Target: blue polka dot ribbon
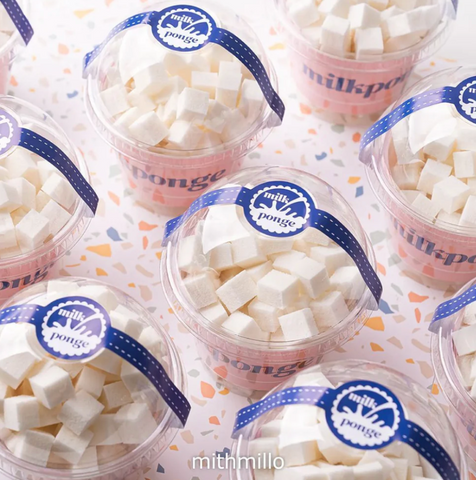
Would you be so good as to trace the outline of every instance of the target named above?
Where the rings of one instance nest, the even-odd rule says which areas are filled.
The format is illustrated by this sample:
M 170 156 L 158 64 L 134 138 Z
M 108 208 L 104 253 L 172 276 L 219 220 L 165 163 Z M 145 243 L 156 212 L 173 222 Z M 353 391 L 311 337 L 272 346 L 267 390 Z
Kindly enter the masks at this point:
M 458 113 L 465 119 L 476 124 L 476 75 L 466 79 L 455 87 L 447 86 L 440 88 L 426 91 L 407 100 L 377 122 L 362 136 L 360 147 L 360 158 L 363 163 L 368 163 L 364 152 L 368 146 L 372 144 L 374 140 L 388 132 L 395 125 L 405 118 L 418 111 L 439 104 L 445 103 L 454 105 Z
M 23 40 L 27 46 L 34 34 L 33 28 L 16 0 L 0 0 L 1 4 L 3 5 Z
M 49 140 L 35 132 L 27 128 L 21 127 L 19 121 L 14 113 L 4 108 L 0 108 L 0 157 L 7 156 L 17 147 L 21 147 L 26 149 L 33 153 L 38 155 L 58 169 L 89 208 L 88 215 L 94 215 L 97 209 L 99 198 L 91 186 L 68 156 L 56 145 Z
M 166 223 L 163 242 L 163 247 L 167 244 L 171 236 L 193 215 L 199 210 L 216 205 L 226 205 L 235 204 L 244 208 L 246 218 L 250 224 L 264 234 L 274 236 L 289 236 L 298 234 L 306 228 L 315 228 L 324 234 L 347 252 L 358 268 L 375 301 L 373 308 L 377 310 L 382 293 L 382 285 L 365 252 L 355 237 L 341 222 L 328 212 L 315 208 L 313 200 L 309 199 L 307 203 L 309 207 L 308 217 L 300 229 L 285 235 L 268 232 L 257 226 L 249 212 L 256 200 L 260 198 L 260 190 L 264 185 L 259 185 L 251 189 L 244 187 L 234 187 L 215 190 L 203 195 L 193 202 L 190 207 L 183 215 L 171 220 Z M 287 189 L 282 191 L 292 193 L 300 190 L 304 193 L 288 205 L 303 205 L 304 199 L 305 191 L 296 185 L 286 182 L 269 182 L 270 186 L 266 186 L 265 189 L 274 188 L 278 190 L 284 185 Z M 290 218 L 295 218 L 301 213 L 297 212 L 290 212 Z M 257 206 L 262 206 L 260 199 Z M 281 211 L 288 208 L 286 204 Z
M 440 321 L 453 315 L 462 310 L 470 304 L 476 301 L 476 285 L 474 285 L 463 293 L 452 299 L 441 303 L 437 308 L 430 323 L 429 330 L 435 334 L 438 330 Z
M 175 415 L 173 425 L 177 427 L 184 427 L 190 414 L 191 407 L 187 399 L 172 381 L 160 362 L 152 355 L 150 351 L 129 335 L 111 326 L 109 316 L 102 306 L 90 298 L 78 296 L 59 298 L 45 306 L 33 304 L 26 304 L 13 306 L 0 310 L 0 326 L 15 323 L 28 323 L 34 325 L 38 341 L 48 354 L 60 359 L 80 361 L 92 357 L 106 349 L 114 353 L 133 366 L 142 373 L 152 384 Z
M 231 32 L 218 26 L 213 16 L 199 7 L 187 5 L 173 5 L 159 12 L 155 11 L 141 13 L 128 18 L 114 27 L 103 42 L 85 56 L 83 73 L 86 78 L 92 64 L 112 39 L 121 32 L 138 25 L 149 25 L 156 40 L 168 49 L 179 52 L 189 52 L 198 50 L 211 42 L 222 47 L 233 55 L 248 68 L 260 87 L 267 102 L 276 115 L 271 121 L 271 126 L 280 124 L 284 118 L 285 108 L 284 103 L 272 86 L 270 79 L 262 62 L 249 46 Z
M 429 462 L 441 476 L 443 480 L 460 480 L 460 472 L 451 457 L 441 445 L 423 428 L 405 417 L 404 409 L 396 396 L 386 387 L 378 383 L 365 380 L 356 380 L 344 384 L 335 389 L 316 386 L 302 386 L 285 389 L 269 395 L 260 401 L 239 411 L 236 418 L 232 436 L 237 439 L 242 434 L 245 438 L 252 433 L 247 427 L 263 415 L 276 408 L 303 405 L 314 405 L 325 410 L 327 425 L 336 438 L 346 445 L 360 450 L 375 450 L 383 448 L 396 441 L 400 441 L 410 446 Z

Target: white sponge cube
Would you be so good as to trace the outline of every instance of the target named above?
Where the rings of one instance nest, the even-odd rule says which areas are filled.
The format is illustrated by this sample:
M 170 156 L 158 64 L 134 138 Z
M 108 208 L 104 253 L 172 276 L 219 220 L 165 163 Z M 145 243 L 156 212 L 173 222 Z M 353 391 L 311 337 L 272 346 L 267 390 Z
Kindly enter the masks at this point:
M 308 307 L 279 317 L 279 323 L 282 329 L 286 341 L 294 341 L 312 337 L 319 334 L 319 329 L 318 329 L 312 312 Z
M 313 0 L 296 0 L 298 1 L 290 2 L 289 6 L 288 13 L 291 18 L 296 24 L 301 29 L 306 27 L 317 21 L 319 19 L 320 15 L 318 8 L 316 4 Z
M 153 96 L 158 94 L 167 86 L 169 78 L 167 72 L 163 63 L 161 62 L 147 67 L 134 75 L 135 89 L 142 94 Z
M 14 452 L 15 456 L 31 464 L 46 468 L 55 437 L 53 435 L 43 432 L 30 430 L 20 434 L 16 438 Z
M 202 123 L 208 111 L 209 103 L 209 94 L 201 90 L 186 87 L 178 96 L 177 113 L 177 119 L 192 123 Z
M 311 258 L 322 264 L 324 264 L 330 276 L 339 268 L 348 265 L 352 261 L 346 251 L 339 246 L 333 246 L 325 247 L 321 246 L 311 247 Z
M 247 271 L 242 271 L 217 289 L 216 293 L 229 312 L 232 313 L 239 309 L 252 299 L 257 295 L 257 288 L 256 284 Z
M 290 274 L 293 268 L 297 262 L 305 258 L 305 253 L 293 250 L 279 255 L 275 258 L 273 264 L 273 268 L 282 272 Z
M 220 245 L 212 249 L 210 253 L 210 257 L 209 266 L 213 269 L 218 272 L 231 268 L 234 266 L 231 244 L 227 242 Z
M 52 173 L 48 178 L 41 188 L 41 190 L 54 200 L 60 205 L 67 210 L 71 208 L 77 198 L 77 194 L 73 188 L 67 180 L 58 174 Z
M 268 261 L 247 269 L 246 270 L 254 281 L 257 282 L 268 273 L 273 269 L 273 265 L 271 261 Z
M 360 272 L 356 266 L 344 266 L 335 271 L 330 280 L 330 285 L 333 290 L 340 291 L 344 297 L 345 300 L 357 300 L 361 298 L 365 287 L 364 281 Z
M 457 352 L 460 357 L 466 355 L 472 354 L 476 352 L 476 324 L 474 324 L 454 331 L 452 336 L 454 345 Z
M 350 6 L 349 14 L 348 18 L 350 22 L 351 29 L 362 29 L 366 28 L 379 27 L 381 22 L 381 16 L 380 12 L 372 7 L 365 3 L 358 3 L 360 4 Z
M 326 16 L 326 18 L 321 28 L 321 50 L 332 55 L 343 56 L 346 52 L 350 51 L 351 41 L 350 28 L 350 24 L 349 20 L 333 15 Z
M 123 381 L 118 381 L 104 386 L 102 394 L 99 399 L 104 406 L 106 411 L 107 412 L 123 406 L 133 401 L 131 396 Z
M 431 159 L 428 159 L 421 173 L 420 178 L 417 185 L 418 190 L 427 194 L 432 194 L 434 185 L 439 182 L 450 176 L 452 171 L 452 166 L 450 165 L 444 164 Z
M 465 206 L 466 202 L 469 197 L 471 192 L 469 186 L 454 176 L 450 176 L 439 182 L 434 185 L 433 189 L 432 202 L 441 209 L 450 214 L 455 212 Z
M 341 321 L 349 314 L 349 310 L 346 304 L 342 293 L 338 291 L 331 291 L 318 300 L 311 302 L 310 307 L 313 313 L 318 326 L 319 330 L 326 330 L 332 327 Z
M 429 143 L 424 147 L 423 152 L 427 155 L 440 162 L 445 162 L 451 155 L 454 150 L 455 146 L 456 138 L 453 134 L 445 137 L 440 138 Z
M 453 154 L 455 174 L 456 178 L 467 178 L 476 176 L 476 152 L 466 151 L 462 151 L 460 152 L 456 152 Z
M 234 334 L 239 336 L 257 340 L 269 340 L 269 333 L 263 332 L 255 320 L 251 317 L 239 311 L 233 313 L 222 325 L 223 328 Z
M 261 251 L 264 255 L 268 256 L 272 254 L 286 252 L 290 251 L 293 247 L 294 239 L 290 237 L 288 238 L 281 238 L 265 236 L 260 236 L 258 239 L 258 244 Z
M 114 116 L 127 110 L 130 106 L 127 97 L 128 93 L 126 89 L 123 85 L 115 85 L 101 92 L 101 99 L 104 105 L 111 116 Z
M 233 141 L 237 138 L 243 135 L 251 127 L 247 120 L 244 116 L 239 109 L 233 109 L 227 118 L 221 134 L 221 138 L 224 143 Z
M 171 125 L 168 137 L 168 141 L 171 146 L 183 150 L 193 150 L 197 148 L 204 133 L 195 125 L 187 121 L 177 120 Z
M 11 430 L 18 431 L 24 431 L 32 428 L 36 428 L 40 426 L 40 406 L 37 399 L 35 397 L 26 395 L 20 395 L 4 399 L 4 417 L 5 427 Z
M 468 199 L 464 208 L 460 219 L 459 224 L 463 226 L 468 226 L 472 227 L 476 226 L 476 195 L 471 195 Z
M 16 227 L 16 234 L 21 248 L 27 250 L 32 250 L 43 244 L 44 242 L 50 234 L 50 224 L 48 218 L 39 213 L 34 210 L 30 210 L 19 222 Z
M 423 162 L 419 160 L 413 160 L 407 164 L 401 165 L 397 165 L 392 168 L 392 176 L 395 182 L 401 190 L 411 190 L 416 189 L 419 182 L 421 173 L 424 166 Z
M 192 71 L 191 76 L 191 88 L 204 91 L 208 93 L 210 99 L 214 99 L 215 97 L 218 80 L 218 74 L 213 72 Z
M 225 62 L 221 61 L 219 66 L 218 79 L 216 93 L 216 100 L 228 107 L 232 109 L 235 109 L 237 105 L 237 100 L 241 85 L 242 77 L 241 68 L 240 64 L 233 62 Z
M 105 374 L 87 366 L 85 366 L 81 371 L 76 381 L 75 390 L 78 392 L 82 390 L 90 394 L 93 398 L 98 398 L 100 395 L 105 382 L 106 376 Z
M 199 311 L 203 316 L 212 323 L 217 325 L 221 325 L 228 317 L 228 313 L 222 305 L 221 303 L 216 303 L 205 308 Z
M 119 436 L 124 444 L 135 445 L 143 443 L 155 430 L 157 428 L 157 424 L 147 405 L 142 403 L 133 403 L 135 404 L 125 405 L 119 410 L 115 416 L 115 420 L 119 430 Z
M 89 361 L 89 364 L 94 367 L 110 374 L 115 375 L 119 375 L 121 370 L 122 359 L 117 355 L 108 349 L 104 349 L 98 356 Z
M 382 31 L 380 27 L 374 27 L 372 28 L 367 28 L 357 29 L 355 33 L 355 41 L 356 57 L 357 59 L 371 55 L 381 55 L 384 50 L 384 45 Z
M 0 213 L 0 249 L 2 250 L 11 248 L 17 246 L 17 239 L 15 231 L 15 226 L 9 213 Z
M 249 79 L 244 79 L 242 84 L 240 97 L 238 107 L 243 114 L 251 121 L 257 118 L 263 105 L 264 97 L 261 89 L 257 81 Z
M 141 116 L 129 126 L 129 133 L 137 140 L 148 145 L 153 146 L 157 145 L 166 138 L 169 133 L 168 127 L 164 124 L 155 111 L 151 111 Z
M 207 114 L 204 121 L 204 126 L 208 129 L 218 134 L 222 133 L 224 128 L 231 113 L 230 108 L 215 100 L 210 100 L 208 109 Z
M 293 276 L 276 270 L 272 270 L 257 282 L 258 292 L 257 298 L 263 302 L 273 306 L 279 309 L 283 309 L 292 305 L 299 293 L 299 280 Z
M 437 216 L 441 209 L 441 207 L 435 202 L 431 200 L 424 195 L 420 194 L 413 200 L 412 205 L 414 209 L 426 217 L 427 219 L 432 220 Z
M 318 297 L 322 293 L 327 290 L 330 285 L 328 274 L 325 265 L 307 257 L 297 261 L 291 268 L 291 274 L 299 279 L 308 296 L 314 299 Z
M 192 276 L 187 277 L 183 282 L 184 285 L 195 307 L 199 309 L 206 307 L 217 302 L 217 297 L 214 283 L 212 275 L 207 272 Z
M 22 205 L 21 201 L 21 197 L 19 191 L 13 186 L 6 182 L 0 181 L 0 212 L 11 212 L 17 209 Z
M 47 219 L 48 219 L 49 223 L 50 234 L 54 236 L 66 225 L 71 218 L 71 214 L 68 212 L 57 203 L 53 200 L 50 200 L 41 211 L 41 215 Z
M 36 205 L 36 187 L 32 184 L 22 177 L 18 177 L 8 181 L 7 183 L 11 186 L 16 189 L 19 194 L 22 205 L 27 209 L 34 209 Z
M 115 414 L 101 414 L 91 427 L 90 430 L 93 434 L 90 445 L 94 446 L 103 445 L 101 446 L 115 445 L 121 443 L 121 439 L 119 435 L 118 426 L 115 419 Z
M 267 304 L 260 301 L 256 298 L 249 304 L 248 308 L 248 312 L 251 317 L 255 320 L 263 331 L 271 333 L 275 333 L 280 327 L 278 316 L 280 314 L 280 310 L 273 306 Z
M 79 436 L 75 434 L 65 426 L 63 425 L 56 436 L 52 449 L 52 452 L 59 457 L 74 465 L 74 464 L 78 463 L 89 445 L 93 435 L 92 431 L 87 430 L 80 435 Z
M 104 409 L 104 405 L 84 391 L 79 391 L 76 395 L 65 402 L 57 418 L 76 435 L 80 435 L 94 423 Z
M 51 409 L 63 402 L 74 396 L 75 392 L 72 384 L 70 375 L 64 370 L 57 366 L 52 366 L 52 367 L 34 376 L 29 378 L 30 385 L 35 395 L 44 406 Z
M 261 251 L 256 236 L 251 235 L 235 240 L 231 243 L 232 247 L 233 258 L 234 264 L 240 267 L 247 268 L 266 262 L 267 258 Z

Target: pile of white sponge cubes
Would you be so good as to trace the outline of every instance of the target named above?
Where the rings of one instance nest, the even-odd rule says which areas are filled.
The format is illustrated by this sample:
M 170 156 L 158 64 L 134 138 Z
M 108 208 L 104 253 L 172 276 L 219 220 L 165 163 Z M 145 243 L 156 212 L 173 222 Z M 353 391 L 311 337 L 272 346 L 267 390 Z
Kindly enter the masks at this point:
M 181 271 L 182 284 L 191 302 L 203 317 L 216 327 L 220 327 L 238 336 L 265 341 L 296 341 L 315 336 L 333 327 L 347 316 L 363 293 L 365 285 L 358 269 L 346 252 L 318 230 L 310 227 L 296 237 L 277 238 L 246 230 L 242 237 L 226 243 L 222 243 L 205 253 L 203 249 L 203 232 L 197 227 L 195 234 L 181 238 L 178 247 L 178 266 Z
M 148 439 L 156 429 L 161 417 L 165 412 L 163 401 L 155 388 L 141 372 L 117 355 L 107 350 L 90 360 L 76 361 L 57 360 L 42 354 L 36 339 L 33 324 L 15 323 L 0 327 L 0 439 L 13 454 L 23 460 L 42 467 L 59 468 L 97 467 L 123 455 Z M 72 282 L 53 280 L 48 283 L 47 292 L 33 299 L 31 303 L 44 304 L 69 295 L 76 295 L 94 299 L 104 307 L 110 315 L 112 326 L 127 333 L 146 348 L 168 369 L 166 355 L 162 338 L 154 328 L 147 326 L 136 311 L 120 304 L 115 294 L 109 288 L 96 285 L 80 286 Z
M 461 379 L 464 386 L 469 392 L 472 398 L 476 401 L 476 342 L 475 338 L 476 326 L 476 303 L 470 303 L 465 308 L 463 312 L 463 318 L 461 326 L 453 332 L 453 342 L 457 356 L 457 361 L 461 375 Z
M 429 221 L 443 228 L 451 229 L 455 226 L 476 228 L 476 126 L 470 124 L 460 117 L 454 106 L 447 104 L 438 104 L 418 111 L 396 124 L 391 131 L 395 156 L 390 156 L 392 177 L 399 188 L 406 202 Z
M 78 196 L 73 188 L 58 169 L 47 161 L 19 146 L 6 157 L 0 160 L 0 259 L 13 257 L 30 252 L 40 247 L 59 233 L 70 220 Z
M 108 80 L 101 93 L 102 104 L 113 118 L 114 125 L 138 142 L 179 152 L 212 149 L 223 150 L 223 144 L 239 138 L 250 129 L 260 115 L 265 102 L 261 89 L 248 69 L 236 58 L 220 46 L 211 44 L 193 53 L 175 53 L 162 47 L 153 37 L 148 26 L 126 32 L 119 49 L 119 57 L 116 70 L 108 73 Z
M 346 445 L 334 436 L 327 423 L 324 410 L 313 405 L 291 405 L 280 409 L 279 413 L 272 419 L 260 426 L 257 437 L 249 443 L 249 456 L 262 460 L 264 454 L 283 459 L 284 468 L 273 470 L 254 470 L 254 480 L 411 480 L 442 479 L 431 464 L 411 447 L 399 441 L 394 442 L 380 450 L 360 450 Z M 315 386 L 335 388 L 329 380 L 321 372 L 305 372 L 296 378 L 294 387 Z
M 442 11 L 437 0 L 287 0 L 287 10 L 289 16 L 300 30 L 302 34 L 315 48 L 332 55 L 342 57 L 350 57 L 354 54 L 357 59 L 373 57 L 384 54 L 405 50 L 417 44 L 441 23 Z

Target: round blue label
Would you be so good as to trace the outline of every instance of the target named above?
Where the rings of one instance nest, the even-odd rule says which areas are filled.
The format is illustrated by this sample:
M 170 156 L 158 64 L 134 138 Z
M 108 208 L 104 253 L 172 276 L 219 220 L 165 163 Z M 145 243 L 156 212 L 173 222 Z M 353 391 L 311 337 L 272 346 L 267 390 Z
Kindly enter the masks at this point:
M 174 5 L 163 10 L 156 15 L 151 21 L 152 31 L 155 38 L 163 45 L 167 48 L 177 51 L 188 52 L 198 50 L 207 44 L 213 32 L 216 28 L 216 23 L 212 16 L 200 8 L 188 5 Z
M 380 384 L 368 381 L 354 381 L 342 385 L 333 392 L 332 406 L 326 409 L 326 418 L 330 429 L 339 440 L 352 447 L 362 449 L 370 449 L 382 448 L 390 444 L 396 439 L 400 425 L 405 417 L 400 401 L 390 390 Z
M 99 304 L 93 300 L 85 297 L 65 297 L 50 303 L 46 308 L 46 314 L 36 325 L 37 337 L 41 345 L 47 352 L 56 357 L 68 360 L 78 360 L 91 357 L 104 347 L 106 343 L 107 333 L 110 326 L 110 319 L 105 309 Z
M 458 111 L 461 115 L 472 123 L 476 123 L 476 76 L 467 79 L 460 83 L 456 88 L 457 93 L 458 97 L 455 105 Z
M 292 183 L 284 182 L 268 182 L 259 185 L 251 190 L 249 194 L 250 201 L 244 207 L 245 215 L 248 221 L 255 229 L 264 234 L 277 237 L 286 237 L 296 235 L 301 232 L 310 225 L 311 215 L 311 211 L 314 201 L 311 195 L 304 189 Z
M 13 114 L 6 110 L 0 107 L 0 156 L 4 155 L 19 144 L 21 133 L 21 129 L 17 120 Z

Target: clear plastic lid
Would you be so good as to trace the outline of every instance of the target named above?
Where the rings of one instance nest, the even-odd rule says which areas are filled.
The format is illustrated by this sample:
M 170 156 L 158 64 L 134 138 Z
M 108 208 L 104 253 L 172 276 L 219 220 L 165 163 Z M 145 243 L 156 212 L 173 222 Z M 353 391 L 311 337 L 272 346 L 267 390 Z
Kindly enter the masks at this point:
M 167 248 L 162 258 L 162 271 L 167 295 L 179 318 L 203 340 L 202 329 L 229 342 L 259 349 L 298 349 L 318 343 L 330 349 L 347 338 L 349 326 L 358 323 L 360 316 L 369 309 L 373 297 L 355 263 L 328 230 L 329 236 L 316 228 L 305 228 L 313 209 L 318 208 L 336 218 L 352 233 L 371 265 L 375 265 L 373 250 L 353 210 L 338 192 L 317 177 L 297 170 L 282 167 L 249 168 L 219 182 L 192 205 L 177 227 L 176 221 L 169 222 Z
M 159 362 L 167 376 L 180 390 L 184 390 L 184 377 L 176 351 L 170 339 L 147 310 L 130 297 L 117 289 L 96 281 L 72 277 L 44 282 L 26 289 L 12 298 L 0 312 L 3 324 L 0 331 L 0 382 L 4 415 L 2 419 L 0 454 L 2 458 L 2 472 L 13 479 L 12 472 L 20 471 L 32 478 L 101 478 L 106 474 L 124 475 L 150 463 L 166 448 L 176 432 L 174 415 L 155 386 L 140 369 L 152 369 L 151 362 Z
M 392 122 L 393 126 L 380 135 L 363 150 L 361 159 L 370 165 L 375 174 L 370 176 L 371 184 L 386 207 L 393 211 L 397 209 L 431 227 L 464 237 L 474 237 L 476 233 L 476 218 L 473 212 L 476 207 L 476 124 L 461 115 L 453 102 L 441 101 L 445 87 L 456 87 L 476 74 L 476 69 L 469 67 L 458 67 L 433 74 L 421 80 L 405 92 L 404 96 L 389 108 L 382 118 L 370 131 L 374 131 L 385 122 L 385 116 L 398 109 L 411 106 L 412 98 L 416 98 L 415 104 L 428 98 L 428 106 L 412 113 L 397 122 Z
M 0 220 L 0 272 L 4 273 L 5 278 L 9 278 L 15 268 L 28 263 L 41 256 L 52 255 L 49 261 L 54 260 L 54 253 L 59 246 L 70 248 L 81 236 L 89 221 L 86 217 L 91 216 L 87 205 L 74 190 L 72 183 L 79 179 L 84 182 L 85 188 L 89 188 L 89 173 L 83 157 L 56 122 L 42 110 L 20 99 L 9 96 L 0 96 L 1 119 L 0 124 L 0 187 L 1 193 Z M 58 168 L 44 157 L 52 154 L 48 157 L 53 163 L 59 161 L 64 165 L 63 159 L 57 160 L 64 153 L 77 169 L 82 177 L 65 177 Z M 44 145 L 44 138 L 58 148 L 54 154 Z M 23 134 L 12 123 L 26 130 Z
M 308 369 L 284 382 L 253 407 L 255 419 L 237 431 L 232 449 L 232 458 L 254 458 L 255 471 L 240 464 L 230 475 L 231 480 L 255 480 L 271 478 L 283 479 L 290 478 L 293 474 L 326 475 L 326 471 L 342 478 L 370 478 L 372 473 L 380 478 L 378 472 L 385 471 L 389 477 L 404 478 L 410 477 L 442 479 L 435 468 L 437 462 L 443 463 L 440 458 L 430 462 L 424 458 L 425 447 L 423 438 L 426 432 L 432 436 L 432 454 L 436 453 L 434 438 L 451 458 L 462 480 L 469 477 L 459 441 L 447 416 L 430 392 L 411 379 L 387 367 L 374 363 L 348 360 L 323 364 Z M 402 416 L 413 423 L 422 434 L 413 442 L 406 435 L 407 443 L 393 434 L 405 423 Z M 280 393 L 285 400 L 297 394 L 297 398 L 293 405 L 269 407 L 264 414 L 267 399 L 275 399 Z M 246 408 L 237 415 L 236 427 L 248 418 Z M 305 399 L 314 395 L 322 399 L 317 407 Z M 357 440 L 362 448 L 355 447 Z M 452 474 L 445 478 L 457 478 Z
M 266 128 L 272 112 L 250 70 L 236 57 L 216 43 L 209 43 L 202 48 L 189 52 L 170 50 L 157 41 L 149 24 L 141 23 L 118 33 L 108 43 L 89 69 L 86 102 L 91 120 L 102 136 L 116 149 L 137 158 L 154 153 L 164 156 L 200 156 L 232 150 L 245 143 L 249 149 L 258 144 L 257 133 Z M 191 0 L 187 5 L 199 7 L 211 15 L 218 26 L 231 31 L 259 57 L 276 90 L 276 77 L 258 37 L 245 21 L 221 4 Z M 146 8 L 147 12 L 158 12 L 177 3 L 172 1 L 163 1 Z M 194 111 L 184 111 L 183 105 L 192 106 Z M 200 21 L 188 26 L 186 18 L 184 25 L 191 29 Z

